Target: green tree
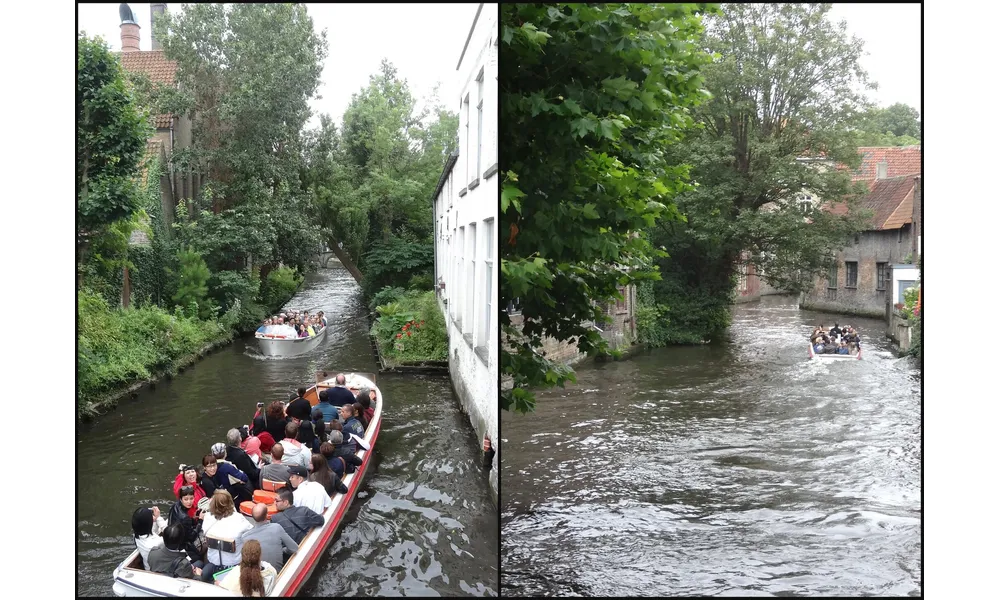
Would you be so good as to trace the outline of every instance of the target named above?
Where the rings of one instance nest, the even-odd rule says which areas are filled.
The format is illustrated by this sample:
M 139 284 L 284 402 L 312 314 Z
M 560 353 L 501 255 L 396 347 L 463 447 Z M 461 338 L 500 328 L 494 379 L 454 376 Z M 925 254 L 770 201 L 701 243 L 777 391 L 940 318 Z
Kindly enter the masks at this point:
M 88 37 L 82 31 L 78 37 L 76 112 L 77 129 L 76 168 L 78 271 L 82 282 L 83 269 L 88 261 L 91 242 L 100 237 L 108 238 L 101 245 L 107 248 L 123 235 L 127 238 L 121 227 L 111 230 L 115 223 L 130 219 L 139 208 L 141 191 L 137 179 L 148 135 L 152 132 L 147 122 L 147 114 L 136 104 L 131 88 L 127 83 L 117 57 L 112 54 L 102 40 Z
M 729 307 L 734 290 L 736 266 L 741 260 L 754 264 L 765 281 L 793 292 L 809 287 L 814 276 L 827 270 L 834 252 L 862 228 L 867 216 L 855 203 L 862 186 L 851 186 L 848 173 L 835 168 L 834 163 L 857 166 L 859 159 L 850 126 L 867 103 L 857 88 L 869 82 L 859 63 L 863 42 L 846 36 L 844 24 L 835 25 L 826 17 L 831 5 L 767 4 L 724 5 L 722 14 L 706 20 L 706 43 L 717 59 L 703 70 L 712 99 L 697 108 L 695 114 L 705 127 L 666 152 L 676 162 L 690 162 L 698 188 L 681 193 L 676 200 L 687 221 L 663 223 L 654 234 L 655 242 L 671 248 L 671 256 L 660 261 L 663 280 L 654 284 L 656 302 L 668 306 L 668 342 L 694 342 L 711 339 L 729 324 Z M 850 216 L 840 216 L 802 204 L 807 195 L 818 201 L 847 201 L 852 208 Z
M 212 261 L 213 270 L 237 270 L 261 264 L 265 273 L 279 263 L 304 268 L 319 245 L 312 199 L 299 177 L 303 167 L 303 128 L 310 115 L 308 100 L 316 94 L 327 49 L 326 32 L 316 33 L 304 4 L 188 4 L 180 14 L 165 14 L 154 26 L 168 58 L 178 61 L 178 82 L 189 91 L 194 120 L 192 149 L 175 153 L 171 160 L 181 166 L 190 165 L 206 174 L 207 191 L 189 207 L 199 229 L 181 234 L 180 245 L 189 244 Z M 164 105 L 184 99 L 162 94 L 157 99 Z
M 503 177 L 501 197 L 501 307 L 519 298 L 524 321 L 521 332 L 513 327 L 508 313 L 501 311 L 501 372 L 513 379 L 513 389 L 501 391 L 502 408 L 528 412 L 534 405 L 531 387 L 561 385 L 574 378 L 571 370 L 550 361 L 538 352 L 543 336 L 576 341 L 581 352 L 606 352 L 607 344 L 586 322 L 603 320 L 599 305 L 618 296 L 617 286 L 657 277 L 653 258 L 662 255 L 641 232 L 659 221 L 681 220 L 671 198 L 687 188 L 687 165 L 665 159 L 664 148 L 678 141 L 693 124 L 690 108 L 707 96 L 699 70 L 710 58 L 700 50 L 701 14 L 711 8 L 694 4 L 554 4 L 501 4 L 500 111 Z
M 920 144 L 921 134 L 921 126 L 918 110 L 899 102 L 886 108 L 872 108 L 860 115 L 856 129 L 858 137 L 857 146 L 904 146 Z
M 208 289 L 207 284 L 211 276 L 210 272 L 202 256 L 195 250 L 188 248 L 179 251 L 177 258 L 179 267 L 171 273 L 176 279 L 175 290 L 172 299 L 174 304 L 188 311 L 188 316 L 199 316 L 204 319 L 212 316 L 210 304 L 207 300 Z

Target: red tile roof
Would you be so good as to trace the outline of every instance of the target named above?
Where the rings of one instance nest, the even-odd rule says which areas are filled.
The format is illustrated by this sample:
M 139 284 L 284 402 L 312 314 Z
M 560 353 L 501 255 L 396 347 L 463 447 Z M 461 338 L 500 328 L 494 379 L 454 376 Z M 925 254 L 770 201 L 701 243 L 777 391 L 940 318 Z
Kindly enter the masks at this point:
M 867 230 L 880 230 L 897 229 L 908 223 L 912 222 L 914 179 L 920 172 L 880 180 L 873 181 L 870 193 L 861 200 L 861 207 L 871 210 L 874 214 L 871 227 Z M 836 203 L 828 209 L 830 213 L 837 215 L 846 215 L 848 212 L 846 204 Z
M 163 50 L 153 50 L 149 51 L 132 51 L 118 53 L 124 69 L 131 72 L 140 72 L 146 74 L 152 82 L 170 85 L 175 85 L 177 66 L 176 61 L 167 60 Z M 169 114 L 154 115 L 155 128 L 171 128 L 173 115 Z
M 918 174 L 922 171 L 921 146 L 896 147 L 859 147 L 858 151 L 862 156 L 862 165 L 852 173 L 852 181 L 865 180 L 873 183 L 877 174 L 877 165 L 882 162 L 886 162 L 888 167 L 886 177 L 891 178 L 912 174 Z

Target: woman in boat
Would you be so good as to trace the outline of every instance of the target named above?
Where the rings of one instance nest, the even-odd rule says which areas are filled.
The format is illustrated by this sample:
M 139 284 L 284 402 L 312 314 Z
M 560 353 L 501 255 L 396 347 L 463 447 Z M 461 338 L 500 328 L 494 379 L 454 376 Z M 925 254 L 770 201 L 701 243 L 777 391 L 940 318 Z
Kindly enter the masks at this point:
M 374 416 L 374 410 L 373 406 L 375 393 L 374 389 L 366 392 L 366 388 L 363 388 L 358 395 L 357 399 L 362 408 L 362 414 L 364 418 L 364 423 L 367 430 L 367 424 L 370 423 Z
M 213 492 L 222 489 L 226 490 L 238 503 L 252 499 L 253 491 L 247 475 L 232 464 L 224 460 L 220 462 L 213 454 L 208 454 L 202 459 L 205 472 L 215 486 Z
M 181 464 L 180 471 L 174 482 L 173 489 L 176 497 L 180 498 L 181 488 L 186 485 L 194 488 L 194 496 L 192 505 L 187 511 L 188 516 L 195 517 L 197 503 L 203 498 L 209 495 L 199 482 L 199 474 L 196 466 Z M 213 485 L 212 491 L 215 490 Z
M 238 564 L 240 559 L 235 550 L 235 546 L 226 543 L 226 541 L 234 542 L 242 532 L 253 528 L 245 517 L 236 511 L 233 498 L 226 490 L 220 489 L 215 492 L 209 505 L 209 511 L 203 518 L 203 529 L 209 541 L 209 547 L 207 551 L 207 561 L 202 573 L 202 580 L 206 582 L 212 582 L 212 574 L 216 571 Z M 213 543 L 213 540 L 223 540 L 222 544 Z
M 322 484 L 327 494 L 331 496 L 337 492 L 346 493 L 347 489 L 334 472 L 330 468 L 326 458 L 321 453 L 312 454 L 309 470 L 310 471 L 309 480 L 315 482 Z
M 251 433 L 259 437 L 262 433 L 266 431 L 272 439 L 272 444 L 284 437 L 284 431 L 287 421 L 285 415 L 285 408 L 283 403 L 279 401 L 272 401 L 261 414 L 254 418 Z M 266 449 L 269 451 L 270 447 Z
M 176 524 L 180 525 L 184 532 L 183 545 L 193 566 L 200 568 L 203 564 L 203 549 L 200 541 L 202 521 L 202 513 L 198 511 L 194 498 L 194 486 L 186 485 L 180 488 L 180 498 L 171 508 L 168 519 L 168 526 Z M 188 511 L 195 508 L 195 517 L 188 516 Z
M 277 574 L 273 566 L 261 559 L 261 547 L 259 541 L 251 539 L 246 541 L 243 545 L 239 564 L 216 584 L 236 594 L 248 597 L 264 596 Z
M 347 465 L 344 457 L 335 455 L 335 445 L 329 441 L 320 445 L 320 454 L 326 459 L 328 466 L 333 474 L 342 480 L 346 474 L 347 469 Z M 342 432 L 331 433 L 331 438 L 342 442 Z
M 132 523 L 134 542 L 140 553 L 145 570 L 149 570 L 148 558 L 150 550 L 163 544 L 162 532 L 167 526 L 167 522 L 160 514 L 159 507 L 140 507 L 133 512 Z

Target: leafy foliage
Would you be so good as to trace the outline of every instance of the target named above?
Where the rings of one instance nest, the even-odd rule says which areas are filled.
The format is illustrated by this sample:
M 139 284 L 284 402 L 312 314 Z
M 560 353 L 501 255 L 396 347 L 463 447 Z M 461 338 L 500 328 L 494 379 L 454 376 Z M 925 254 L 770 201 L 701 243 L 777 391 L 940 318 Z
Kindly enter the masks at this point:
M 737 263 L 743 261 L 753 264 L 765 282 L 794 293 L 810 287 L 813 277 L 827 270 L 835 250 L 846 245 L 871 216 L 856 205 L 864 184 L 850 185 L 849 173 L 833 167 L 835 162 L 854 167 L 860 161 L 851 127 L 868 102 L 857 90 L 870 84 L 859 62 L 863 43 L 848 36 L 827 17 L 830 5 L 772 4 L 725 4 L 722 15 L 708 18 L 706 43 L 717 59 L 703 70 L 712 99 L 696 108 L 694 114 L 705 127 L 665 151 L 673 161 L 690 163 L 697 188 L 679 194 L 676 201 L 687 222 L 664 222 L 651 234 L 655 244 L 670 248 L 671 258 L 659 260 L 663 281 L 656 283 L 656 302 L 671 306 L 670 342 L 711 339 L 729 324 L 728 304 L 732 299 Z M 847 217 L 819 209 L 823 201 L 846 201 L 851 210 Z M 804 211 L 799 198 L 807 193 L 820 201 Z
M 302 283 L 303 278 L 295 269 L 288 267 L 280 267 L 269 272 L 266 281 L 262 287 L 262 298 L 265 306 L 270 310 L 275 310 L 285 304 L 294 294 Z
M 407 291 L 400 287 L 385 286 L 379 291 L 373 294 L 369 303 L 369 308 L 374 312 L 379 306 L 397 302 Z
M 78 413 L 83 406 L 103 395 L 124 387 L 137 380 L 145 379 L 157 372 L 171 370 L 176 361 L 198 351 L 209 343 L 231 338 L 230 321 L 225 317 L 219 321 L 205 321 L 172 315 L 155 306 L 113 310 L 104 299 L 90 290 L 84 289 L 78 295 L 78 326 L 77 395 Z
M 562 385 L 573 378 L 572 371 L 553 363 L 537 352 L 543 336 L 576 341 L 582 352 L 607 352 L 607 343 L 584 322 L 604 318 L 599 306 L 617 295 L 617 286 L 657 277 L 652 259 L 663 255 L 639 232 L 661 221 L 682 219 L 671 199 L 688 187 L 686 165 L 666 160 L 663 151 L 694 124 L 689 109 L 707 96 L 698 70 L 710 60 L 700 49 L 702 4 L 614 4 L 589 5 L 561 4 L 501 4 L 500 66 L 503 179 L 501 189 L 501 230 L 505 232 L 501 246 L 500 305 L 519 297 L 524 317 L 523 331 L 511 327 L 509 315 L 501 312 L 501 371 L 513 378 L 513 389 L 501 393 L 502 407 L 526 412 L 534 406 L 530 386 Z
M 203 258 L 198 252 L 189 248 L 179 251 L 177 257 L 178 265 L 177 269 L 169 271 L 175 280 L 174 291 L 172 298 L 173 302 L 186 310 L 193 306 L 193 311 L 189 310 L 188 316 L 199 316 L 204 319 L 212 316 L 212 304 L 208 296 L 208 282 L 211 274 Z
M 856 144 L 860 146 L 900 146 L 919 145 L 921 138 L 921 125 L 919 111 L 905 104 L 896 103 L 886 108 L 871 108 L 860 116 L 856 130 L 857 139 Z
M 435 294 L 431 292 L 409 292 L 400 297 L 398 301 L 378 306 L 376 310 L 378 315 L 372 327 L 371 333 L 375 338 L 384 359 L 394 365 L 410 362 L 434 360 L 439 361 L 446 360 L 448 355 L 447 331 L 443 316 L 437 305 Z

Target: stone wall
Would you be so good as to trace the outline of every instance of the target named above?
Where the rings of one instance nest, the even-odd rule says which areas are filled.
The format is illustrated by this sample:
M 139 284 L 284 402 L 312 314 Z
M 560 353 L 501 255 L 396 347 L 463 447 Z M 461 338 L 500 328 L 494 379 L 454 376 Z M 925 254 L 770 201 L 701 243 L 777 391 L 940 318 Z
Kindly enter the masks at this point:
M 892 311 L 889 321 L 889 325 L 886 332 L 886 336 L 898 347 L 900 353 L 906 353 L 910 348 L 912 341 L 912 328 L 908 320 L 903 317 L 899 312 Z

